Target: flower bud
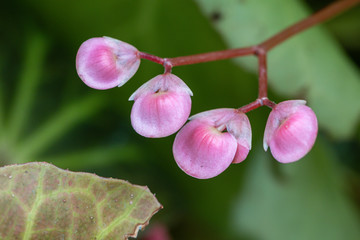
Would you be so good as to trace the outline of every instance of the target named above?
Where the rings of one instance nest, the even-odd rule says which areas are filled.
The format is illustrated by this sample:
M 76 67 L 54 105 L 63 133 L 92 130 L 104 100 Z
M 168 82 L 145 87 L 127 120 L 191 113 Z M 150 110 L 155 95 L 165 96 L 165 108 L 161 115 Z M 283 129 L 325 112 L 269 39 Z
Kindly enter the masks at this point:
M 296 161 L 305 156 L 313 146 L 316 139 L 318 128 L 317 119 L 315 113 L 307 106 L 305 100 L 290 100 L 279 103 L 275 106 L 271 112 L 267 121 L 264 136 L 264 148 L 266 152 L 269 145 L 273 157 L 278 161 L 282 163 L 287 163 Z
M 97 89 L 107 89 L 123 85 L 134 75 L 138 68 L 140 63 L 140 59 L 139 52 L 136 48 L 129 44 L 109 37 L 99 37 L 95 38 L 92 38 L 86 41 L 80 46 L 76 58 L 76 65 L 77 73 L 84 83 L 90 87 Z
M 191 117 L 191 121 L 180 130 L 175 139 L 173 147 L 173 155 L 178 165 L 184 172 L 193 177 L 201 179 L 205 179 L 215 177 L 225 170 L 232 163 L 238 163 L 245 159 L 251 147 L 251 131 L 250 124 L 245 114 L 234 109 L 218 109 L 204 112 Z M 227 132 L 222 131 L 227 130 Z
M 129 100 L 135 100 L 131 113 L 131 123 L 136 132 L 143 136 L 147 137 L 156 138 L 169 136 L 179 130 L 187 120 L 190 114 L 191 108 L 191 100 L 192 92 L 182 80 L 173 74 L 167 73 L 156 76 L 143 85 L 134 93 L 132 95 Z

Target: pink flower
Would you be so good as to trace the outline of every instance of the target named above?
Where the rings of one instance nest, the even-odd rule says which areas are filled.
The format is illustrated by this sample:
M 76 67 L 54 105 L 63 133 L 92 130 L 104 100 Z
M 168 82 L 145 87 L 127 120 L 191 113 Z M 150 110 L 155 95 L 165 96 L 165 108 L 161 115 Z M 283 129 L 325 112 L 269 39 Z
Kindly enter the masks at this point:
M 143 136 L 147 137 L 156 138 L 169 136 L 179 130 L 187 120 L 190 114 L 191 108 L 191 100 L 192 92 L 188 87 L 181 79 L 174 75 L 169 73 L 165 73 L 157 76 L 147 82 L 143 85 L 134 93 L 132 95 L 129 100 L 135 100 L 131 113 L 131 123 L 136 132 Z
M 306 102 L 303 100 L 291 100 L 282 102 L 276 105 L 271 112 L 267 121 L 264 136 L 264 148 L 266 152 L 269 145 L 273 157 L 278 161 L 284 163 L 294 162 L 305 156 L 310 150 L 314 144 L 317 135 L 318 127 L 316 115 L 309 107 L 305 106 Z
M 243 161 L 246 157 L 251 147 L 251 128 L 247 117 L 245 114 L 234 109 L 217 109 L 198 114 L 192 117 L 190 122 L 183 127 L 176 136 L 173 147 L 173 154 L 176 162 L 181 169 L 190 176 L 201 179 L 205 179 L 215 177 L 224 171 L 232 163 L 237 163 Z M 227 130 L 227 132 L 222 131 Z
M 79 49 L 76 58 L 76 63 L 77 73 L 84 83 L 90 87 L 97 89 L 107 89 L 123 85 L 134 75 L 138 68 L 140 63 L 139 51 L 131 45 L 121 41 L 108 37 L 99 37 L 97 38 L 92 38 L 84 42 Z

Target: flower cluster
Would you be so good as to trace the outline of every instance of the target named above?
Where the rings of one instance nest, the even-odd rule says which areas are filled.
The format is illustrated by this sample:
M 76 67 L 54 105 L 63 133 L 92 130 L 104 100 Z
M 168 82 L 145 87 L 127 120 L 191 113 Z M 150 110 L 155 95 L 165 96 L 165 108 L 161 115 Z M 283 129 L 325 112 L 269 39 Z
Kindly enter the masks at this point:
M 180 129 L 175 138 L 173 146 L 173 153 L 176 163 L 185 173 L 196 178 L 203 179 L 215 177 L 228 168 L 231 163 L 240 163 L 246 158 L 251 148 L 251 127 L 247 115 L 239 109 L 224 108 L 207 111 L 192 116 L 187 124 L 191 109 L 191 100 L 192 92 L 182 80 L 168 71 L 157 76 L 148 81 L 132 94 L 129 100 L 133 100 L 134 104 L 131 113 L 131 123 L 136 132 L 143 136 L 151 138 L 165 137 L 175 133 Z M 266 125 L 264 137 L 264 147 L 265 151 L 270 147 L 271 152 L 275 159 L 282 163 L 294 162 L 305 156 L 311 149 L 316 139 L 318 126 L 316 117 L 313 111 L 305 105 L 305 100 L 291 100 L 282 102 L 273 106 Z M 76 66 L 78 74 L 85 84 L 96 89 L 108 89 L 125 84 L 136 72 L 140 63 L 140 52 L 134 47 L 124 42 L 108 37 L 101 37 L 87 40 L 81 45 L 76 58 Z

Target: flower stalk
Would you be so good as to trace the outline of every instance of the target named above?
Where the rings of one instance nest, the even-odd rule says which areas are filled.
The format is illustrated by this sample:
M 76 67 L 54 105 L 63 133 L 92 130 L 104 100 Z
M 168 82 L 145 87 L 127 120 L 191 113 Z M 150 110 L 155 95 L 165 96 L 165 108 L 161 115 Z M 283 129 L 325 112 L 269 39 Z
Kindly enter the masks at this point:
M 290 26 L 259 44 L 247 47 L 216 51 L 172 58 L 161 58 L 144 52 L 140 52 L 140 58 L 146 59 L 154 62 L 163 65 L 165 69 L 165 73 L 170 73 L 172 68 L 176 66 L 188 65 L 207 62 L 233 58 L 238 57 L 252 55 L 256 56 L 258 58 L 259 90 L 257 100 L 241 108 L 247 112 L 264 105 L 271 107 L 274 105 L 272 104 L 261 104 L 263 99 L 267 99 L 267 66 L 266 59 L 268 50 L 269 51 L 291 37 L 313 26 L 323 22 L 338 15 L 360 3 L 360 0 L 338 0 L 310 16 Z M 266 101 L 264 102 L 268 103 L 270 102 Z
M 116 39 L 105 37 L 92 38 L 86 41 L 80 46 L 76 60 L 76 66 L 79 77 L 90 87 L 101 90 L 122 86 L 134 75 L 139 66 L 141 57 L 164 66 L 164 73 L 152 78 L 132 94 L 129 100 L 135 101 L 131 112 L 131 122 L 135 131 L 144 137 L 153 138 L 167 137 L 177 132 L 173 146 L 173 153 L 175 161 L 184 172 L 193 177 L 201 179 L 206 179 L 214 177 L 220 174 L 232 164 L 240 163 L 246 159 L 251 149 L 251 126 L 246 113 L 262 106 L 267 106 L 272 109 L 265 128 L 263 144 L 265 151 L 269 148 L 273 156 L 278 162 L 287 163 L 297 161 L 305 156 L 312 148 L 316 140 L 318 129 L 317 117 L 311 108 L 306 105 L 306 100 L 289 100 L 276 104 L 268 99 L 267 53 L 273 48 L 289 38 L 358 4 L 360 0 L 344 0 L 336 2 L 307 18 L 289 27 L 261 43 L 253 46 L 172 58 L 163 58 L 137 50 L 134 46 Z M 172 67 L 239 57 L 253 54 L 258 60 L 258 78 L 259 84 L 257 100 L 238 108 L 221 108 L 203 112 L 190 117 L 192 91 L 180 78 L 171 73 Z

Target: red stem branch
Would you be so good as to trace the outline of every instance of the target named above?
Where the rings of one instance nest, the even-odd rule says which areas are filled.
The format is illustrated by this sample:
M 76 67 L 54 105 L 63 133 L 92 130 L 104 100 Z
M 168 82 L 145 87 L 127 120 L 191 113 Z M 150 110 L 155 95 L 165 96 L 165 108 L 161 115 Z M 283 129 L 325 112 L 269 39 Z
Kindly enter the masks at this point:
M 340 0 L 333 3 L 321 10 L 305 19 L 300 21 L 278 33 L 272 37 L 259 44 L 259 47 L 263 48 L 266 51 L 268 51 L 294 35 L 299 33 L 315 25 L 325 21 L 339 14 L 360 3 L 360 0 Z
M 271 108 L 275 107 L 276 104 L 270 100 L 266 97 L 264 98 L 259 98 L 252 102 L 248 104 L 237 109 L 237 110 L 241 112 L 246 113 L 253 110 L 258 108 L 262 106 L 267 106 Z
M 257 100 L 238 109 L 241 111 L 247 112 L 264 105 L 271 107 L 275 107 L 275 103 L 271 102 L 267 97 L 267 62 L 266 60 L 267 52 L 284 41 L 293 36 L 313 26 L 329 19 L 360 3 L 360 0 L 340 0 L 333 3 L 321 10 L 305 19 L 298 22 L 271 37 L 260 44 L 248 47 L 217 51 L 173 58 L 161 58 L 147 53 L 139 52 L 140 58 L 147 59 L 156 63 L 163 65 L 165 69 L 165 73 L 171 72 L 172 67 L 206 62 L 232 58 L 249 55 L 254 55 L 258 57 L 259 69 L 259 91 Z
M 156 63 L 163 65 L 165 61 L 165 59 L 148 53 L 143 52 L 139 52 L 139 54 L 140 58 L 149 60 Z
M 268 97 L 267 96 L 267 58 L 266 60 L 267 56 L 266 51 L 260 48 L 256 53 L 256 54 L 258 58 L 258 64 L 259 86 L 258 97 L 259 99 Z
M 242 48 L 231 49 L 227 50 L 204 53 L 193 55 L 171 58 L 162 58 L 152 55 L 146 53 L 140 52 L 140 57 L 163 65 L 165 61 L 169 63 L 173 67 L 177 66 L 194 64 L 199 63 L 212 61 L 226 59 L 248 55 L 255 54 L 255 50 L 261 48 L 266 52 L 282 42 L 286 40 L 292 36 L 305 30 L 330 18 L 335 16 L 356 5 L 360 3 L 360 0 L 340 0 L 331 4 L 323 9 L 301 21 L 287 28 L 261 43 L 253 46 Z
M 238 109 L 238 111 L 245 113 L 246 113 L 253 110 L 258 108 L 262 106 L 263 106 L 262 101 L 259 99 L 256 100 Z
M 199 63 L 213 61 L 232 58 L 237 57 L 249 55 L 251 55 L 255 53 L 255 48 L 253 47 L 244 47 L 246 48 L 241 48 L 225 50 L 212 52 L 198 54 L 194 55 L 184 56 L 172 58 L 166 58 L 166 62 L 167 60 L 173 67 L 176 66 L 186 65 Z

